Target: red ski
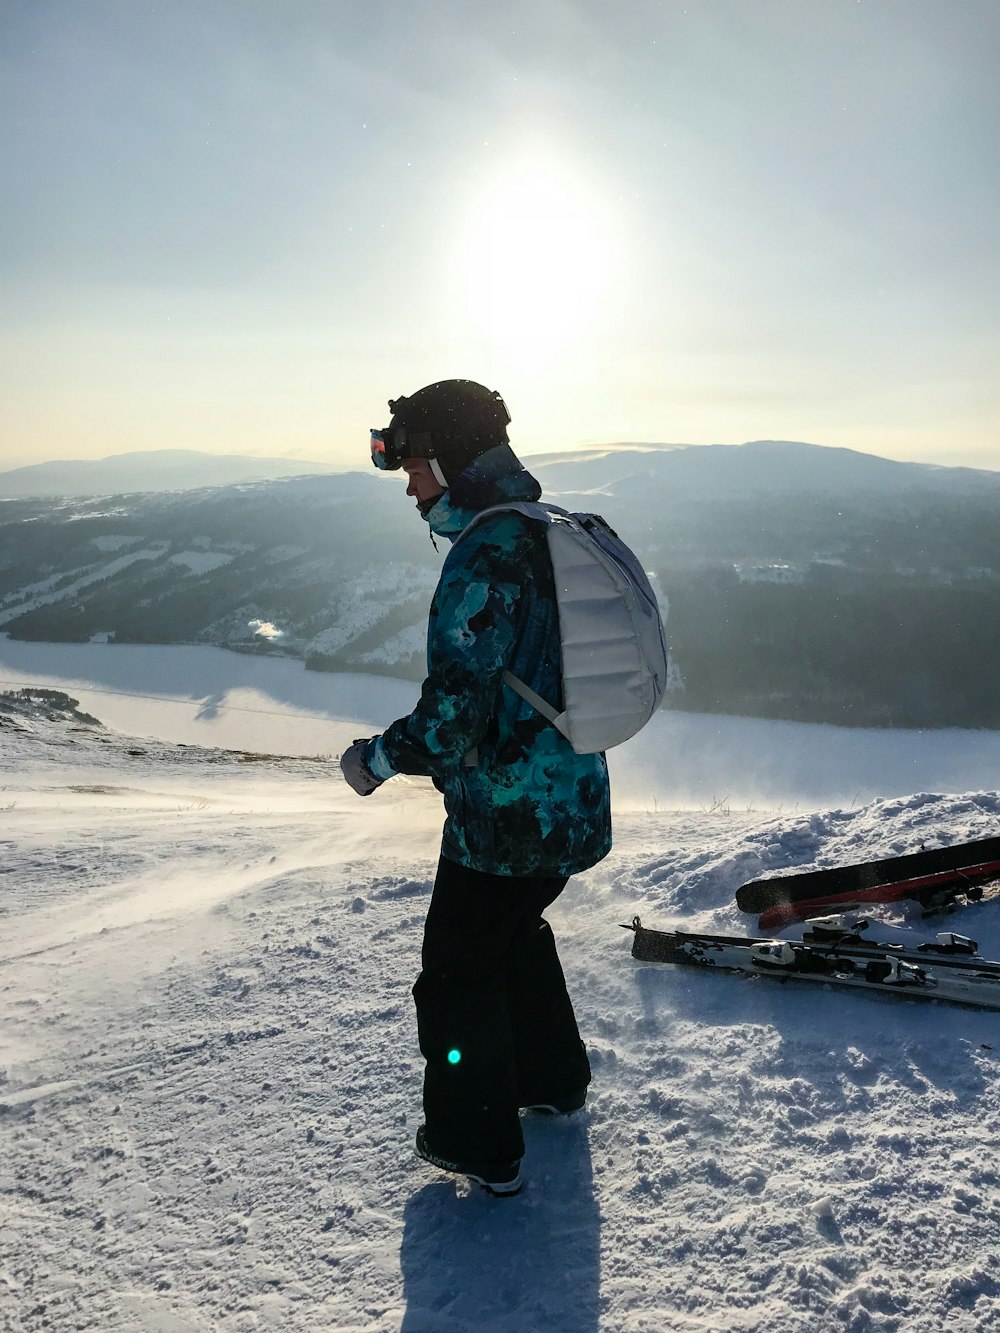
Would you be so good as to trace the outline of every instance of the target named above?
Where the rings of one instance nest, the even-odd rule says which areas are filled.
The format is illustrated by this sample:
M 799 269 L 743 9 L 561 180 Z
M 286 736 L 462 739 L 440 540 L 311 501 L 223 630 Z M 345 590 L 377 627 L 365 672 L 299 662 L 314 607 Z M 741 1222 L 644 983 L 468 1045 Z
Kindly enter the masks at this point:
M 772 929 L 830 911 L 909 899 L 918 902 L 927 914 L 953 909 L 963 897 L 974 902 L 982 897 L 983 885 L 1000 878 L 1000 838 L 993 838 L 849 866 L 760 879 L 742 885 L 736 895 L 737 905 L 746 912 L 759 912 L 761 928 Z

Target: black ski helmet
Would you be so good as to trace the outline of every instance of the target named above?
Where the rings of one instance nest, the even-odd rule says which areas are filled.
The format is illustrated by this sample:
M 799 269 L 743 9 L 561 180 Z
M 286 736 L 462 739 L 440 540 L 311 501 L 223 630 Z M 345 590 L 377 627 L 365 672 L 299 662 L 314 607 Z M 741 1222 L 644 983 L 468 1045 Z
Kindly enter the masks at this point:
M 385 467 L 394 470 L 400 467 L 404 458 L 417 457 L 435 459 L 449 484 L 477 457 L 498 445 L 508 441 L 507 426 L 511 419 L 501 395 L 472 380 L 452 379 L 429 384 L 411 395 L 388 401 L 393 417 L 387 430 L 380 433 L 385 439 Z

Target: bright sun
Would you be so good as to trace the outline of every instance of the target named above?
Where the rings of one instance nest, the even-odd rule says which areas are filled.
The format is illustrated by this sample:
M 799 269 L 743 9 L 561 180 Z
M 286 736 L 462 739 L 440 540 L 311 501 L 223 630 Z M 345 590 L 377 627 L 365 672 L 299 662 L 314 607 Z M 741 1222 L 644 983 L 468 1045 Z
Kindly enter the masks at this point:
M 468 325 L 497 342 L 523 347 L 529 355 L 556 353 L 568 343 L 595 331 L 612 276 L 613 228 L 608 207 L 564 166 L 538 158 L 522 159 L 492 177 L 466 214 L 455 251 L 458 304 Z

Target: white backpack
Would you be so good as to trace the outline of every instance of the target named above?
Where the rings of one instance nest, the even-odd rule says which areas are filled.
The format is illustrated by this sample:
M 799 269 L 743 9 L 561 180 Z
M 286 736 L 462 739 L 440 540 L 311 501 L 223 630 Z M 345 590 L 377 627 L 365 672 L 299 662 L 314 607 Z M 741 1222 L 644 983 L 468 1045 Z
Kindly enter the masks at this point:
M 570 513 L 556 506 L 528 502 L 512 502 L 491 507 L 477 514 L 462 532 L 460 540 L 488 515 L 511 511 L 545 523 L 548 549 L 552 564 L 558 611 L 564 708 L 561 713 L 508 670 L 503 680 L 563 733 L 577 754 L 597 753 L 622 743 L 636 734 L 659 708 L 667 686 L 668 658 L 664 629 L 665 616 L 637 557 L 598 514 Z

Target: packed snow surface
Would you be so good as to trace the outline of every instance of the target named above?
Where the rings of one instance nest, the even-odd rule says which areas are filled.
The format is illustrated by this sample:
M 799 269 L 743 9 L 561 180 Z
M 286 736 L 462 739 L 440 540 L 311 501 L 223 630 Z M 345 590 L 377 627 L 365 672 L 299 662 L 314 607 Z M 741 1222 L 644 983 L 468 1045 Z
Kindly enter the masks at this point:
M 622 922 L 752 934 L 732 900 L 738 883 L 771 871 L 833 864 L 1000 834 L 1000 794 L 961 777 L 980 774 L 981 755 L 954 733 L 860 739 L 869 782 L 878 788 L 877 755 L 888 773 L 884 792 L 837 804 L 799 799 L 780 811 L 716 798 L 670 808 L 678 735 L 693 753 L 716 744 L 718 719 L 690 719 L 634 751 L 642 779 L 617 811 L 615 850 L 600 866 L 576 878 L 549 912 L 595 1073 L 586 1111 L 562 1120 L 525 1116 L 527 1188 L 517 1198 L 497 1201 L 414 1158 L 422 1076 L 410 997 L 440 832 L 439 798 L 427 782 L 396 778 L 367 801 L 353 796 L 331 760 L 263 755 L 252 691 L 227 725 L 245 728 L 241 751 L 97 728 L 56 699 L 0 699 L 0 1328 L 116 1331 L 403 1330 L 414 1333 L 718 1330 L 995 1330 L 1000 1309 L 999 1015 L 966 1008 L 633 962 Z M 402 683 L 325 678 L 329 734 L 369 734 L 402 703 Z M 807 772 L 805 754 L 834 730 L 748 723 L 761 772 Z M 991 896 L 940 923 L 886 910 L 880 931 L 959 929 L 1000 957 L 1000 906 Z M 955 774 L 951 788 L 897 791 L 899 775 L 912 763 Z M 146 700 L 156 726 L 187 712 Z M 98 717 L 113 698 L 93 692 L 82 705 Z M 309 700 L 289 715 L 296 744 Z

